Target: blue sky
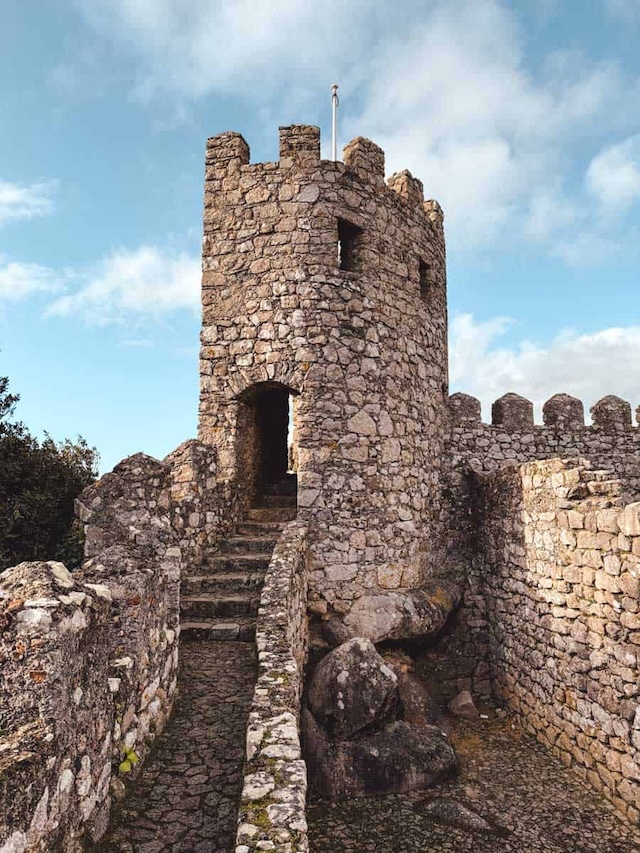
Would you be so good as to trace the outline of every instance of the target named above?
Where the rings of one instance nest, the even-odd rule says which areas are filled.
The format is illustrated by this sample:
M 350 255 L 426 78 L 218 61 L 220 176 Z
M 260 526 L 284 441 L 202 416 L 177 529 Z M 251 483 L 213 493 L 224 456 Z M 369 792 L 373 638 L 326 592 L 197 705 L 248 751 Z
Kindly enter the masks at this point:
M 340 146 L 356 135 L 370 136 L 387 151 L 387 174 L 406 167 L 423 180 L 427 197 L 437 197 L 445 208 L 448 254 L 452 388 L 480 395 L 487 415 L 490 401 L 510 389 L 527 395 L 539 405 L 558 390 L 577 394 L 589 405 L 608 392 L 640 402 L 640 0 L 566 0 L 433 0 L 324 2 L 235 0 L 27 0 L 1 6 L 0 22 L 0 371 L 22 397 L 17 414 L 38 434 L 47 429 L 56 439 L 81 434 L 101 451 L 103 471 L 137 449 L 161 457 L 197 430 L 198 284 L 205 138 L 227 129 L 241 130 L 251 146 L 253 161 L 276 159 L 278 124 L 319 123 L 328 150 L 331 82 L 340 83 Z

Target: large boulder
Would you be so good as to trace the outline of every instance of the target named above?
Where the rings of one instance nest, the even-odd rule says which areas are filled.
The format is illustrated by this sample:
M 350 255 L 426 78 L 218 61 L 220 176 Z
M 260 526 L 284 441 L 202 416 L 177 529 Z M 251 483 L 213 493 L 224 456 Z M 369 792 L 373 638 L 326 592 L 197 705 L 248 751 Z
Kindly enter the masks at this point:
M 357 599 L 348 614 L 341 618 L 336 616 L 329 621 L 328 629 L 333 639 L 342 642 L 354 636 L 366 637 L 375 643 L 391 640 L 402 640 L 425 639 L 438 634 L 461 599 L 461 588 L 451 581 L 433 580 L 425 583 L 421 589 L 399 591 L 363 596 Z
M 329 737 L 337 739 L 350 739 L 362 731 L 379 729 L 397 717 L 400 703 L 397 675 L 386 663 L 369 640 L 358 637 L 345 643 L 327 655 L 317 667 L 308 689 L 307 700 L 313 716 Z
M 316 794 L 335 801 L 360 796 L 407 792 L 432 787 L 455 774 L 457 770 L 457 760 L 453 749 L 445 733 L 435 726 L 416 727 L 404 721 L 394 721 L 379 731 L 367 734 L 353 740 L 334 741 L 318 726 L 311 713 L 306 708 L 303 713 L 303 723 L 305 734 L 305 757 L 309 769 L 310 785 Z
M 358 637 L 351 639 L 327 655 L 317 667 L 308 686 L 306 705 L 302 713 L 303 736 L 311 786 L 318 794 L 334 800 L 370 794 L 404 792 L 432 786 L 456 772 L 457 764 L 455 753 L 445 733 L 427 720 L 437 715 L 427 696 L 412 688 L 403 672 L 399 677 L 378 653 L 370 640 Z M 412 708 L 411 721 L 403 718 L 405 713 L 399 687 L 399 680 L 408 682 L 402 686 Z

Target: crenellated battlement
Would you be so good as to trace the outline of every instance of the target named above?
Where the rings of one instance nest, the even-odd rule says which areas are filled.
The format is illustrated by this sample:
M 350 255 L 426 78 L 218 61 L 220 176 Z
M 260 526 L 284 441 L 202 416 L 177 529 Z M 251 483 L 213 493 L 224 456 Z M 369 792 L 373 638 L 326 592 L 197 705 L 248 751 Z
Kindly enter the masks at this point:
M 453 426 L 468 426 L 473 423 L 483 426 L 500 427 L 503 431 L 522 432 L 546 428 L 558 432 L 570 432 L 583 429 L 593 429 L 605 432 L 625 431 L 640 426 L 640 405 L 636 409 L 636 426 L 632 422 L 632 408 L 630 403 L 614 395 L 608 395 L 596 402 L 590 409 L 592 424 L 585 425 L 584 405 L 579 399 L 564 393 L 556 394 L 543 404 L 543 425 L 535 424 L 533 402 L 515 393 L 507 393 L 493 403 L 491 408 L 492 416 L 491 424 L 486 424 L 482 421 L 480 400 L 465 393 L 457 392 L 449 397 L 448 405 Z
M 366 183 L 370 191 L 373 186 L 382 194 L 402 201 L 408 208 L 421 211 L 427 223 L 431 224 L 440 238 L 444 214 L 438 202 L 432 199 L 425 201 L 423 183 L 406 169 L 391 175 L 385 183 L 385 151 L 365 137 L 356 137 L 343 148 L 343 162 L 321 159 L 321 136 L 319 127 L 307 125 L 292 125 L 279 127 L 279 160 L 275 162 L 250 163 L 250 148 L 242 135 L 236 132 L 225 132 L 207 140 L 206 177 L 210 190 L 219 193 L 220 189 L 230 189 L 229 178 L 235 175 L 242 187 L 242 177 L 252 173 L 257 177 L 277 170 L 285 174 L 289 172 L 313 172 L 313 180 L 317 181 L 322 173 L 332 176 L 327 190 L 335 191 L 335 179 L 347 181 L 355 177 Z

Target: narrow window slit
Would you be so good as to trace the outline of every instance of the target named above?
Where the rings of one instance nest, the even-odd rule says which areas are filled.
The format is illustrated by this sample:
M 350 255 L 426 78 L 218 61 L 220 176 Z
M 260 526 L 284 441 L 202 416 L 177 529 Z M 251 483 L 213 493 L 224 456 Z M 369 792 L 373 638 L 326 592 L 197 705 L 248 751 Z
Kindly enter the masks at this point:
M 420 258 L 419 263 L 419 277 L 420 295 L 424 300 L 428 297 L 432 282 L 431 283 L 430 266 Z
M 359 251 L 361 245 L 363 233 L 362 229 L 346 220 L 338 219 L 338 256 L 340 269 L 346 271 L 358 271 L 360 262 Z

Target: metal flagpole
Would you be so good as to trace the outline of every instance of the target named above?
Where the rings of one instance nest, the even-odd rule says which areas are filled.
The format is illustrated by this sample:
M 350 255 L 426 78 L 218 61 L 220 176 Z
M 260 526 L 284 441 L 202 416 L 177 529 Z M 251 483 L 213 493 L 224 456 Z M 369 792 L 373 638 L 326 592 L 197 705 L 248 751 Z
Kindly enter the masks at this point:
M 332 87 L 332 160 L 337 161 L 337 108 L 339 104 L 339 98 L 337 92 L 338 88 L 338 84 L 333 84 Z

